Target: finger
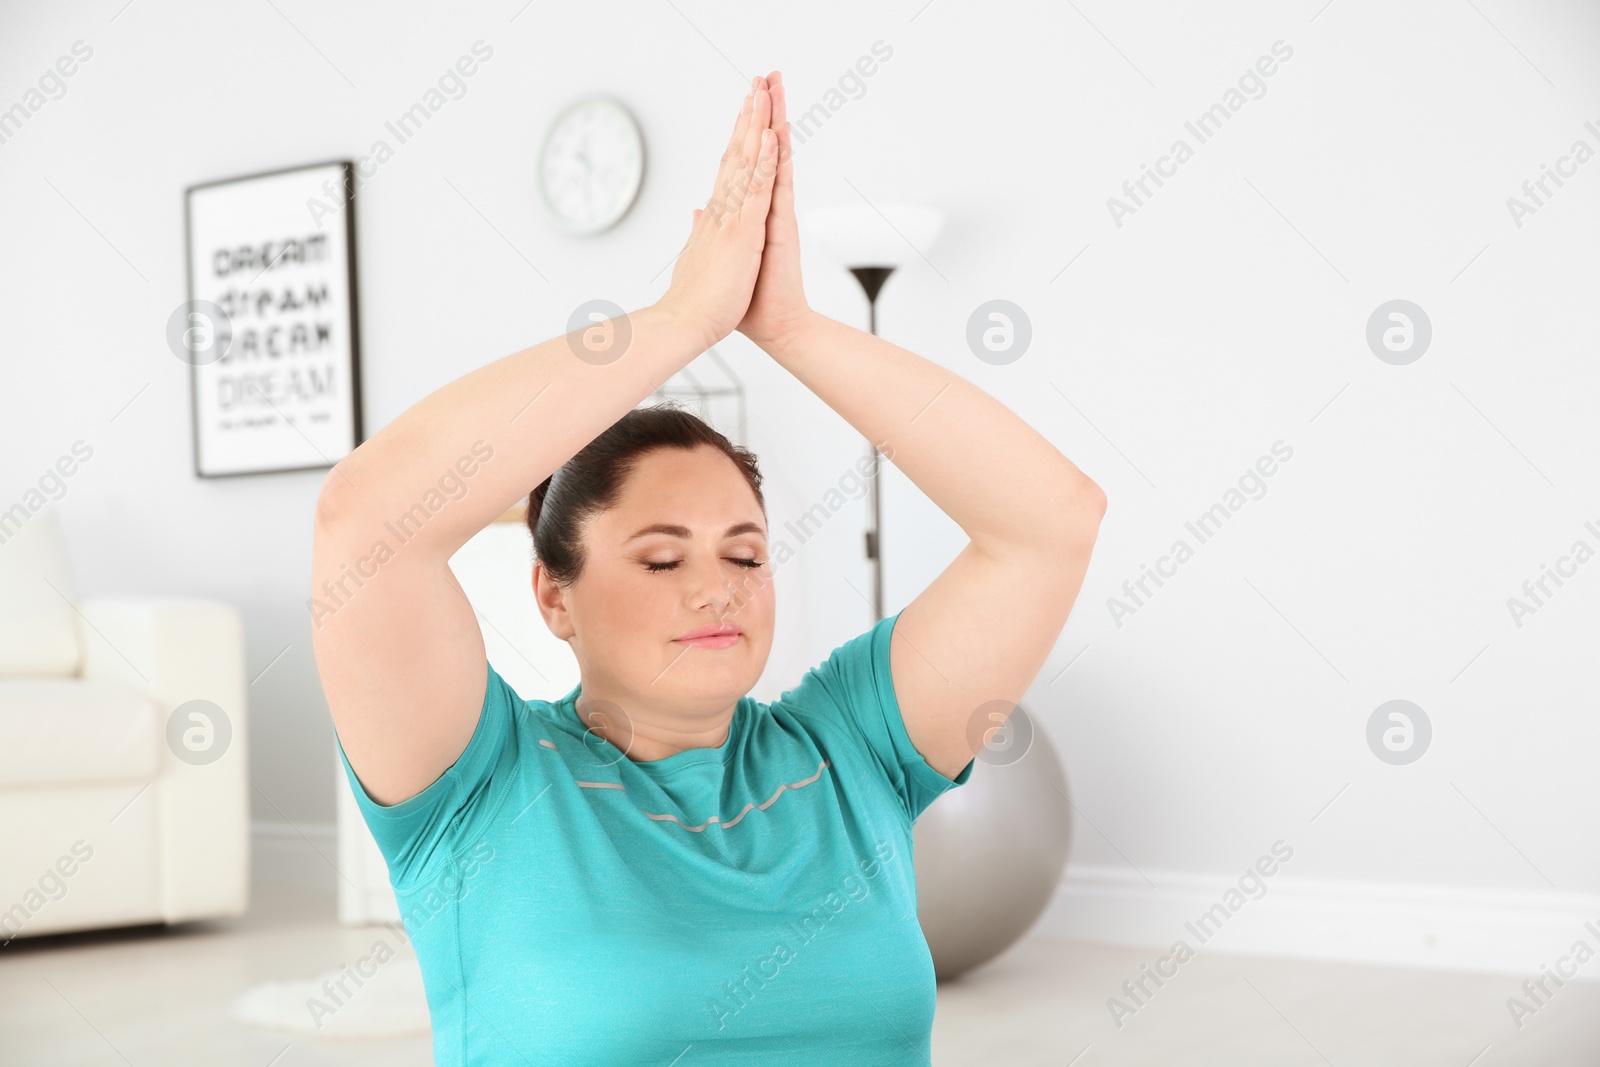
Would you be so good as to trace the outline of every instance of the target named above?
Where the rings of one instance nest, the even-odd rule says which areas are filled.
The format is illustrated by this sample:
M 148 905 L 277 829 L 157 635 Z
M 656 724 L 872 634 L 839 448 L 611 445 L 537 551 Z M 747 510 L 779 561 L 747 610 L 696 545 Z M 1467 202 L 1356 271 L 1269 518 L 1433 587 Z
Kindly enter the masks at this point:
M 773 109 L 772 124 L 775 129 L 787 120 L 781 76 L 781 72 L 773 71 L 767 78 L 768 91 L 773 95 Z
M 745 139 L 742 151 L 747 165 L 754 161 L 759 151 L 761 135 L 761 131 L 770 125 L 771 96 L 766 88 L 764 79 L 758 78 L 759 83 L 753 94 L 752 101 L 752 111 L 745 130 Z
M 781 83 L 781 72 L 774 71 L 769 78 L 769 84 L 773 86 L 773 109 L 772 126 L 777 138 L 776 173 L 774 177 L 773 195 L 775 209 L 791 214 L 793 209 L 792 160 L 792 148 L 791 133 L 787 118 L 785 86 Z
M 721 158 L 715 178 L 712 196 L 709 203 L 716 203 L 724 195 L 723 190 L 731 175 L 736 174 L 739 164 L 739 157 L 746 139 L 746 132 L 752 111 L 754 79 L 751 90 L 744 100 L 729 141 Z
M 758 154 L 750 173 L 750 180 L 741 209 L 741 213 L 747 210 L 753 213 L 752 217 L 767 219 L 770 206 L 776 169 L 777 137 L 770 128 L 763 131 L 759 145 Z
M 780 169 L 786 164 L 790 153 L 786 97 L 786 88 L 782 82 L 781 72 L 773 71 L 767 78 L 772 107 L 770 125 L 776 137 L 777 159 Z
M 744 104 L 739 105 L 739 116 L 733 123 L 733 133 L 728 140 L 728 146 L 722 153 L 723 167 L 737 159 L 744 148 L 744 135 L 750 124 L 750 105 L 755 103 L 755 91 L 753 87 L 748 93 L 744 94 Z
M 764 80 L 767 85 L 771 111 L 769 126 L 772 132 L 772 140 L 769 152 L 759 163 L 759 178 L 769 210 L 765 216 L 769 232 L 776 226 L 784 206 L 779 198 L 784 196 L 782 181 L 785 163 L 783 144 L 786 128 L 786 108 L 780 72 L 774 71 Z
M 730 138 L 725 155 L 731 155 L 742 150 L 746 130 L 751 112 L 754 92 L 754 82 L 743 101 Z
M 753 131 L 754 136 L 750 144 L 751 153 L 750 158 L 754 158 L 760 147 L 760 130 L 771 125 L 772 96 L 770 87 L 765 78 L 758 76 L 758 85 L 752 100 L 752 112 L 747 135 Z
M 760 162 L 762 139 L 765 132 L 770 129 L 771 98 L 763 84 L 754 94 L 751 117 L 746 130 L 746 142 L 738 170 L 732 176 L 728 199 L 736 207 L 753 186 L 757 178 L 756 171 Z

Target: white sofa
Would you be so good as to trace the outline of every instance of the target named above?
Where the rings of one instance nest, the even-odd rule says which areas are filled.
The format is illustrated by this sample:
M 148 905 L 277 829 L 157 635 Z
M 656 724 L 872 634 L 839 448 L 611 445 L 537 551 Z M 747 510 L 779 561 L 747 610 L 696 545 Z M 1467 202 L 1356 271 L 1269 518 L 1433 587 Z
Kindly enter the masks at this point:
M 0 941 L 62 931 L 236 916 L 247 908 L 249 879 L 248 725 L 242 623 L 236 608 L 217 601 L 167 598 L 75 598 L 61 533 L 52 508 L 26 515 L 20 506 L 0 515 Z M 229 735 L 224 747 L 219 722 L 188 718 L 174 726 L 173 710 L 197 699 L 221 708 Z M 214 760 L 202 748 L 210 726 Z M 172 745 L 186 746 L 181 760 Z

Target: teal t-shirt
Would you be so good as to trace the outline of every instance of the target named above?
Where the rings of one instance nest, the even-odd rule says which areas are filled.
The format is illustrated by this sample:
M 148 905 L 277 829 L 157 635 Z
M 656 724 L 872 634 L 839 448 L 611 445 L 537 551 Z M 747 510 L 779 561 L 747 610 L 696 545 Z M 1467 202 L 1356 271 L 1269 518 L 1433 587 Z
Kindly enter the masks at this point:
M 574 706 L 582 685 L 555 702 L 521 698 L 491 666 L 479 724 L 456 764 L 418 795 L 386 808 L 369 798 L 339 746 L 346 775 L 389 869 L 406 931 L 422 967 L 438 1067 L 658 1064 L 929 1065 L 936 975 L 917 917 L 912 823 L 939 794 L 971 777 L 972 761 L 952 781 L 933 769 L 914 748 L 905 729 L 891 680 L 889 646 L 896 614 L 842 645 L 770 705 L 741 697 L 725 744 L 640 763 L 586 729 Z

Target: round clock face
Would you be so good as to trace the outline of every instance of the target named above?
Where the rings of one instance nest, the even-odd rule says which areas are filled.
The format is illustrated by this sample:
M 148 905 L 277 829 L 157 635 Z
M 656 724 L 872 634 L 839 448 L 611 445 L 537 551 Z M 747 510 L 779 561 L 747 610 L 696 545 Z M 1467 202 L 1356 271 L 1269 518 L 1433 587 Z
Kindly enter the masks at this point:
M 643 141 L 636 121 L 623 105 L 609 98 L 589 98 L 570 105 L 557 116 L 548 132 L 540 156 L 539 186 L 546 206 L 557 223 L 569 232 L 586 234 L 600 232 L 615 224 L 631 206 L 640 186 L 643 168 Z

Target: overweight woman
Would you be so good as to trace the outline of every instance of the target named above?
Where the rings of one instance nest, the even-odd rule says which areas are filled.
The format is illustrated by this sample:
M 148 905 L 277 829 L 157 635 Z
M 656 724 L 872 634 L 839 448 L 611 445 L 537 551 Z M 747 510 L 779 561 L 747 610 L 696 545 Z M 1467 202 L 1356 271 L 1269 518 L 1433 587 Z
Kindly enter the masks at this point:
M 1106 504 L 1098 486 L 1010 410 L 953 372 L 808 308 L 802 289 L 785 91 L 777 73 L 752 80 L 716 178 L 658 303 L 488 363 L 419 401 L 332 468 L 316 504 L 313 579 L 315 654 L 349 783 L 383 855 L 424 980 L 438 1065 L 929 1064 L 936 978 L 917 916 L 912 824 L 931 801 L 969 778 L 996 703 L 1020 701 L 1057 640 L 1080 588 Z M 803 383 L 904 472 L 971 540 L 906 608 L 846 641 L 771 704 L 749 697 L 773 644 L 776 563 L 756 458 L 684 410 L 637 407 L 669 376 L 736 329 Z M 582 681 L 569 693 L 522 698 L 488 662 L 477 618 L 447 562 L 465 542 L 525 496 L 534 543 L 531 582 L 546 626 L 573 649 Z M 857 603 L 845 585 L 819 593 Z

